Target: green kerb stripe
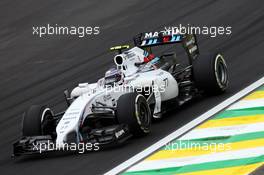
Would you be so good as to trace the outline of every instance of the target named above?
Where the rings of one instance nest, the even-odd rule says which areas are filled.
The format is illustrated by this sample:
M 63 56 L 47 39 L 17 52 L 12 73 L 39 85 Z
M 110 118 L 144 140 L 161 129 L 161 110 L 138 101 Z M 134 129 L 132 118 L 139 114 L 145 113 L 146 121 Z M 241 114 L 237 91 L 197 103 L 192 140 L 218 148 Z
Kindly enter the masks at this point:
M 200 171 L 208 170 L 212 170 L 216 169 L 233 167 L 245 165 L 248 165 L 257 163 L 264 162 L 264 155 L 261 155 L 261 156 L 249 158 L 237 159 L 221 161 L 211 162 L 198 164 L 188 165 L 180 167 L 167 168 L 154 170 L 137 171 L 131 172 L 126 172 L 122 174 L 124 175 L 158 175 L 156 174 L 163 175 L 176 174 L 193 172 Z
M 261 87 L 256 90 L 258 91 L 264 91 L 264 86 L 261 86 Z
M 218 119 L 229 118 L 235 117 L 248 116 L 253 115 L 264 114 L 264 107 L 258 107 L 254 108 L 251 108 L 235 110 L 229 110 L 222 112 L 218 114 L 214 117 L 213 116 L 212 120 Z

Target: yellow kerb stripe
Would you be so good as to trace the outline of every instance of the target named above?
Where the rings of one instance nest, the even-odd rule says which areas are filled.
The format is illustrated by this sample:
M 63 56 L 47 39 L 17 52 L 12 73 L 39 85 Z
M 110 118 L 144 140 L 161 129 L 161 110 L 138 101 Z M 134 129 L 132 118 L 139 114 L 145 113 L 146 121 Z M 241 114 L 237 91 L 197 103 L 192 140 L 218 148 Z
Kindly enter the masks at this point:
M 231 126 L 244 124 L 248 124 L 264 122 L 264 114 L 260 114 L 256 115 L 247 116 L 237 117 L 227 118 L 212 120 L 210 120 L 204 123 L 197 127 L 197 128 L 201 129 L 202 128 L 209 128 L 218 127 Z
M 258 168 L 259 167 L 263 165 L 263 163 L 255 163 L 257 164 L 252 164 L 248 165 L 225 168 L 210 170 L 201 171 L 188 173 L 178 174 L 176 175 L 246 175 L 252 172 Z
M 252 100 L 264 98 L 264 91 L 257 91 L 249 95 L 242 99 L 243 100 Z

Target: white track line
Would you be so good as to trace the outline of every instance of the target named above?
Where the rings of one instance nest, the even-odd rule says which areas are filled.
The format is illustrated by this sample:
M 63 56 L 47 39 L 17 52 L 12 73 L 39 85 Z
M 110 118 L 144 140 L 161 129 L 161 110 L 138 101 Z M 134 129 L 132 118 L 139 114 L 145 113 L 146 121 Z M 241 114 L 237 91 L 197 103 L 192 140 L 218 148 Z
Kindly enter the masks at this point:
M 196 126 L 200 124 L 223 109 L 227 107 L 238 100 L 254 90 L 263 84 L 264 84 L 264 77 L 262 77 L 262 78 L 240 91 L 231 97 L 227 99 L 211 109 L 195 119 L 170 134 L 146 149 L 139 153 L 122 163 L 111 170 L 105 173 L 105 175 L 112 175 L 117 174 L 125 170 L 154 152 L 171 141 L 187 132 Z

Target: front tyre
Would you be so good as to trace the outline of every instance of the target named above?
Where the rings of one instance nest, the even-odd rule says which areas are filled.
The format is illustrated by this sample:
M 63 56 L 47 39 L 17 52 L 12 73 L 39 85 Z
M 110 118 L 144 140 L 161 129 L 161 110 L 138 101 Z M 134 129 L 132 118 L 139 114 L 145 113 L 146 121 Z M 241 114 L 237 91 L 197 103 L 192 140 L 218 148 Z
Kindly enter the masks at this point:
M 36 105 L 32 105 L 23 115 L 23 119 L 22 126 L 23 124 L 22 132 L 23 136 L 32 136 L 49 135 L 53 135 L 54 133 L 55 127 L 55 123 L 53 119 L 53 113 L 50 108 L 48 108 L 45 106 Z
M 151 120 L 151 114 L 149 106 L 144 96 L 135 92 L 126 94 L 120 96 L 117 102 L 117 118 L 119 123 L 127 124 L 131 133 L 135 136 L 141 136 L 146 134 L 150 132 Z
M 223 92 L 227 89 L 229 83 L 228 79 L 228 75 L 226 62 L 223 56 L 219 53 L 212 55 L 201 55 L 198 59 L 193 62 L 193 72 L 194 80 L 198 88 L 205 91 L 205 93 L 212 94 L 219 94 Z

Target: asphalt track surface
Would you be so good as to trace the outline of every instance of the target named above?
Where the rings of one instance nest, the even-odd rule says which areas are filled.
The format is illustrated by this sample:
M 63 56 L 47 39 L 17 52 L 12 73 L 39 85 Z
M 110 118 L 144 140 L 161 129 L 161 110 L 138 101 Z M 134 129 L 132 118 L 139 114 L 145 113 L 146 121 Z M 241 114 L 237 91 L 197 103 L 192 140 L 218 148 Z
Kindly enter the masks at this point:
M 193 0 L 177 1 L 173 0 L 167 1 L 150 0 L 146 1 L 138 0 L 128 0 L 124 1 L 110 0 L 105 1 L 87 0 L 74 1 L 70 0 L 61 1 L 57 0 L 44 1 L 38 0 L 1 0 L 0 5 L 0 132 L 0 174 L 7 174 L 86 174 L 101 174 L 111 169 L 193 119 L 264 75 L 263 49 L 264 45 L 264 21 L 264 0 L 223 0 L 219 1 L 213 0 L 205 0 L 201 1 Z M 232 26 L 232 32 L 231 36 L 221 36 L 214 38 L 207 36 L 198 36 L 201 52 L 220 50 L 225 56 L 229 67 L 230 79 L 230 87 L 226 94 L 220 96 L 204 98 L 186 106 L 182 109 L 167 115 L 167 117 L 158 123 L 153 124 L 152 133 L 147 137 L 129 140 L 125 145 L 114 149 L 77 155 L 36 156 L 11 159 L 12 144 L 20 135 L 21 114 L 30 104 L 49 104 L 58 112 L 66 107 L 62 93 L 65 88 L 72 88 L 80 82 L 92 82 L 101 77 L 112 62 L 113 55 L 107 51 L 110 46 L 130 41 L 133 35 L 143 31 L 151 31 L 161 29 L 165 26 L 173 26 L 180 23 L 185 24 L 216 26 Z M 32 35 L 32 26 L 39 26 L 49 24 L 67 25 L 100 26 L 100 35 L 82 38 L 65 36 L 54 36 L 42 38 Z

